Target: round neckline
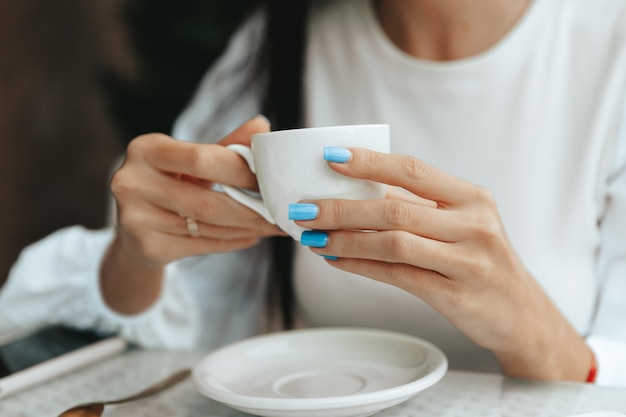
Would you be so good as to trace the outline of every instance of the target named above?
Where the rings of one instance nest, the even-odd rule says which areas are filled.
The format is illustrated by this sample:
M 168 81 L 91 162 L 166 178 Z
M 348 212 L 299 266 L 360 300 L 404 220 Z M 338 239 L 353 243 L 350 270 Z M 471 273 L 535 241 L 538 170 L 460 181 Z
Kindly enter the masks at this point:
M 444 71 L 452 71 L 459 70 L 494 59 L 499 55 L 516 46 L 528 33 L 540 14 L 538 11 L 541 0 L 532 0 L 525 12 L 509 31 L 493 45 L 480 53 L 467 57 L 449 61 L 438 61 L 415 57 L 405 52 L 392 42 L 384 31 L 377 17 L 374 4 L 375 0 L 364 0 L 366 24 L 372 29 L 367 31 L 374 40 L 385 52 L 400 62 L 418 69 Z

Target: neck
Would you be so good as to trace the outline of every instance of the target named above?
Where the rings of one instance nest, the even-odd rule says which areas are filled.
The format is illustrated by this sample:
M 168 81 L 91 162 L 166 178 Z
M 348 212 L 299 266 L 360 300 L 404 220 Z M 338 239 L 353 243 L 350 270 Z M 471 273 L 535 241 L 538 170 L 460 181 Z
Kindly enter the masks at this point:
M 522 17 L 531 0 L 377 0 L 377 12 L 383 29 L 392 42 L 405 52 L 419 58 L 438 61 L 448 61 L 469 57 L 485 51 L 497 43 Z

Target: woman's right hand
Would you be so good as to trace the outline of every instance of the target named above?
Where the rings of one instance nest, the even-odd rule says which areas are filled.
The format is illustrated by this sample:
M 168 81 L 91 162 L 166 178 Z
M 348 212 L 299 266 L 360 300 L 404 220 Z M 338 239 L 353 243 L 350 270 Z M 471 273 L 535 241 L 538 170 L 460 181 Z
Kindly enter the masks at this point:
M 258 214 L 233 200 L 225 194 L 212 189 L 213 184 L 217 183 L 254 190 L 257 186 L 256 179 L 242 158 L 224 146 L 233 143 L 249 144 L 251 134 L 269 131 L 269 124 L 265 118 L 257 117 L 243 124 L 217 144 L 198 144 L 179 141 L 162 134 L 149 134 L 138 137 L 129 144 L 125 162 L 112 178 L 111 189 L 117 204 L 117 222 L 115 238 L 104 259 L 101 274 L 101 287 L 105 301 L 112 309 L 129 314 L 139 312 L 147 307 L 157 298 L 160 291 L 163 267 L 168 263 L 185 257 L 238 250 L 252 246 L 261 238 L 274 235 L 286 235 L 278 227 L 267 222 Z M 190 236 L 186 218 L 196 220 L 199 236 Z

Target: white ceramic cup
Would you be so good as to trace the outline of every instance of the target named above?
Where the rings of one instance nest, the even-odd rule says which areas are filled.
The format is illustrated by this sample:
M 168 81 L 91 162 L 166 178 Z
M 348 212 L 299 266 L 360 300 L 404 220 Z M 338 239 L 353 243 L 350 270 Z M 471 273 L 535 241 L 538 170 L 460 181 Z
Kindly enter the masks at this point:
M 277 225 L 298 241 L 304 229 L 288 219 L 289 204 L 296 203 L 302 200 L 331 199 L 353 199 L 360 200 L 385 198 L 386 186 L 375 182 L 347 177 L 332 170 L 324 159 L 324 148 L 329 146 L 366 148 L 380 152 L 389 153 L 390 145 L 389 126 L 380 124 L 293 129 L 254 134 L 251 139 L 251 147 L 235 144 L 227 147 L 242 156 L 256 175 L 260 190 L 260 198 L 247 191 L 232 187 L 222 185 L 223 190 L 232 198 L 262 215 L 267 221 Z

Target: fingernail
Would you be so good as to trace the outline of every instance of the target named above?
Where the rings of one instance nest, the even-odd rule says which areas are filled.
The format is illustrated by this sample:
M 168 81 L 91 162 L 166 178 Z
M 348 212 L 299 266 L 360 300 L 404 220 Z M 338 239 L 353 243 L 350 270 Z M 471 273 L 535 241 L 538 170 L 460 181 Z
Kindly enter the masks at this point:
M 328 260 L 334 261 L 338 260 L 338 257 L 329 255 L 320 255 L 324 258 Z
M 294 204 L 289 204 L 288 217 L 289 220 L 312 220 L 316 218 L 318 214 L 318 206 L 313 203 L 292 203 Z
M 326 247 L 328 242 L 328 237 L 327 233 L 318 231 L 305 231 L 301 234 L 301 238 L 300 240 L 302 245 L 305 246 L 320 248 Z
M 265 120 L 268 124 L 271 124 L 270 120 L 264 115 L 262 114 L 258 114 L 254 117 L 257 118 L 261 118 Z
M 324 160 L 331 162 L 344 163 L 349 161 L 352 157 L 352 153 L 347 149 L 342 147 L 329 146 L 324 148 Z

